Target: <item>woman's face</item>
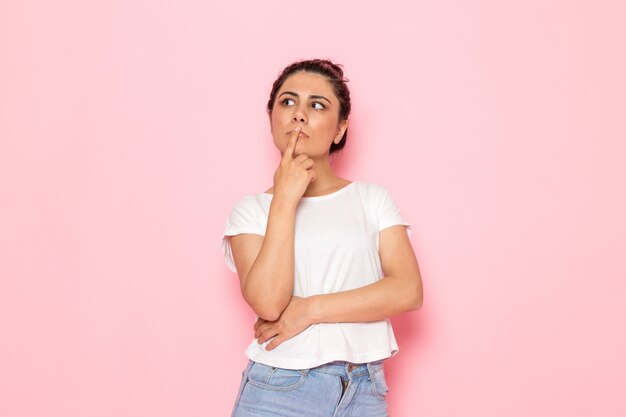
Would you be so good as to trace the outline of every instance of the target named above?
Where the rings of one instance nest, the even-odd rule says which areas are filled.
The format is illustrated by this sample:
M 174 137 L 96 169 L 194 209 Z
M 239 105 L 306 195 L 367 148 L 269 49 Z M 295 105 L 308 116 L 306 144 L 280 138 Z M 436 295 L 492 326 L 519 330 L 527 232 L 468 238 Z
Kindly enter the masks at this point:
M 323 156 L 328 153 L 332 142 L 339 142 L 348 124 L 347 120 L 339 123 L 339 100 L 335 95 L 331 85 L 323 75 L 300 71 L 289 76 L 277 92 L 273 108 L 269 116 L 274 143 L 282 153 L 286 148 L 293 129 L 299 125 L 303 126 L 294 151 L 294 156 L 304 153 L 312 158 Z

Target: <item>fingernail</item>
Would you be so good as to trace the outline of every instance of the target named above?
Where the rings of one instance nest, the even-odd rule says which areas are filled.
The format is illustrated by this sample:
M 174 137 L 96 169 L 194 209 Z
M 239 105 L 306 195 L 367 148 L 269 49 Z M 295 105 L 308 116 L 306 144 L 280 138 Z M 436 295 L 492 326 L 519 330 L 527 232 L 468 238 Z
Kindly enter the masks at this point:
M 301 128 L 300 126 L 297 126 L 295 130 L 298 132 L 302 129 Z

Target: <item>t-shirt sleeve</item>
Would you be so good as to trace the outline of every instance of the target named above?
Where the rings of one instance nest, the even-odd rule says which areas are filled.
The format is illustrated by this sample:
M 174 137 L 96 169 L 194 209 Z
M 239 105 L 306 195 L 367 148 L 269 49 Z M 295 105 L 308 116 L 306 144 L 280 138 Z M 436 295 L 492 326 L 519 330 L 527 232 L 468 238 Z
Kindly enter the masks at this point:
M 409 238 L 412 236 L 412 229 L 410 224 L 402 215 L 399 208 L 389 192 L 385 187 L 380 186 L 378 187 L 377 211 L 378 215 L 379 231 L 394 225 L 405 225 Z
M 231 271 L 237 273 L 236 266 L 234 262 L 230 240 L 230 236 L 246 233 L 258 234 L 263 236 L 266 233 L 259 223 L 255 205 L 251 196 L 245 196 L 237 202 L 231 210 L 227 218 L 221 244 L 226 264 Z

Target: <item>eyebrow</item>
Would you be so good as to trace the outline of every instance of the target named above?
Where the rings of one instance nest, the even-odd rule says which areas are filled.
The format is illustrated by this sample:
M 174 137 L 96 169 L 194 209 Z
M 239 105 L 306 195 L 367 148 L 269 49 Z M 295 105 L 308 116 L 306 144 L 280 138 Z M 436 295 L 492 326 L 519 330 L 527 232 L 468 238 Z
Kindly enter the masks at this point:
M 331 104 L 333 103 L 330 100 L 323 96 L 319 95 L 310 95 L 309 97 L 312 99 L 323 99 L 327 101 Z M 283 95 L 284 94 L 289 94 L 298 97 L 300 96 L 297 93 L 289 91 L 286 91 L 282 93 L 281 94 L 279 97 Z

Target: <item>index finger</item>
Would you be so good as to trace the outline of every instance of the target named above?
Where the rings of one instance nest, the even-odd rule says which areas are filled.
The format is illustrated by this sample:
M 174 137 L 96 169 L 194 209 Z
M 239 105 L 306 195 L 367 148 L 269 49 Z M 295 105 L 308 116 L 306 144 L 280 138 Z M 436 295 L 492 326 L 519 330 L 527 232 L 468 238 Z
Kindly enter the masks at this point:
M 297 143 L 297 142 L 301 128 L 301 126 L 297 126 L 293 131 L 287 146 L 283 154 L 283 160 L 291 159 L 293 155 L 293 152 Z

